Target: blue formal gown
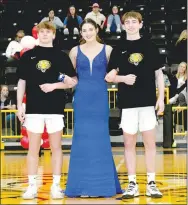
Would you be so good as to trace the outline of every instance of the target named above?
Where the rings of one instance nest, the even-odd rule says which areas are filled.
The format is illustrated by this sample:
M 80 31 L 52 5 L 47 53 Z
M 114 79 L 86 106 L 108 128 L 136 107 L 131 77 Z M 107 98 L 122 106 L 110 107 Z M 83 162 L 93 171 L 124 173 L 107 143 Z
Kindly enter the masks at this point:
M 74 111 L 74 132 L 71 151 L 69 169 L 65 195 L 69 197 L 78 197 L 82 195 L 94 196 L 109 197 L 116 195 L 118 193 L 122 193 L 116 170 L 112 154 L 109 131 L 109 109 L 108 100 L 107 85 L 104 79 L 106 74 L 107 65 L 107 61 L 105 49 L 105 44 L 102 50 L 91 62 L 85 54 L 81 51 L 78 45 L 77 64 L 77 71 L 79 80 L 77 85 L 73 103 Z

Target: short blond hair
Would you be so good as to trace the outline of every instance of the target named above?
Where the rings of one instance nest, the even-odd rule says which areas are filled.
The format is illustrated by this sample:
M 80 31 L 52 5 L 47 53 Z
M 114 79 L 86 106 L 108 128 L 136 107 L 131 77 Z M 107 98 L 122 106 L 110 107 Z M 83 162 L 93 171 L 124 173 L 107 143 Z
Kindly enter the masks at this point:
M 45 29 L 52 30 L 54 34 L 56 33 L 56 29 L 54 25 L 52 25 L 54 24 L 48 21 L 46 21 L 39 23 L 37 26 L 37 31 L 38 33 L 40 29 Z
M 127 20 L 129 18 L 133 18 L 138 19 L 139 23 L 143 22 L 142 21 L 142 16 L 139 12 L 133 11 L 129 11 L 131 12 L 126 12 L 122 17 L 122 21 L 124 24 L 125 20 Z

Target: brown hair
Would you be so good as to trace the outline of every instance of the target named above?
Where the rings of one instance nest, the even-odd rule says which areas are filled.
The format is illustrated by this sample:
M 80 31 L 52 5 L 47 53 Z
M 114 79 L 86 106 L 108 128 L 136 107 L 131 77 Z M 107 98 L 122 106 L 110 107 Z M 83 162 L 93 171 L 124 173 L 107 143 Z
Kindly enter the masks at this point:
M 76 8 L 74 5 L 70 5 L 72 6 L 69 6 L 67 16 L 67 18 L 71 17 L 70 8 L 73 8 L 71 7 L 75 8 L 75 12 L 74 16 L 77 17 L 77 13 Z
M 80 25 L 80 29 L 82 32 L 82 29 L 83 25 L 88 23 L 89 24 L 93 25 L 95 28 L 96 29 L 98 29 L 98 26 L 95 21 L 89 18 L 85 19 Z M 97 42 L 102 43 L 102 41 L 98 35 L 96 37 Z M 81 44 L 85 44 L 86 43 L 85 39 L 81 38 L 80 43 Z
M 122 20 L 123 24 L 125 21 L 126 20 L 129 18 L 134 18 L 138 20 L 140 24 L 142 21 L 142 16 L 139 12 L 133 11 L 129 11 L 131 12 L 127 12 L 123 15 Z
M 39 23 L 37 26 L 37 31 L 38 33 L 40 29 L 45 29 L 52 30 L 54 34 L 56 33 L 56 29 L 54 25 L 52 25 L 54 24 L 48 21 L 46 21 Z

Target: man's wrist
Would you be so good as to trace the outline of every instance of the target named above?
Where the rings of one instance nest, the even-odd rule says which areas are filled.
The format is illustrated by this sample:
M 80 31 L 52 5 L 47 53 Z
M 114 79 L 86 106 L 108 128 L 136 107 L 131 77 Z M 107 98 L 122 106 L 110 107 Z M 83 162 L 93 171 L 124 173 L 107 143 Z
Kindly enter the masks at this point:
M 64 82 L 65 78 L 65 74 L 60 74 L 58 78 L 58 81 L 63 82 Z
M 22 108 L 22 104 L 18 104 L 17 106 L 18 110 L 20 108 Z

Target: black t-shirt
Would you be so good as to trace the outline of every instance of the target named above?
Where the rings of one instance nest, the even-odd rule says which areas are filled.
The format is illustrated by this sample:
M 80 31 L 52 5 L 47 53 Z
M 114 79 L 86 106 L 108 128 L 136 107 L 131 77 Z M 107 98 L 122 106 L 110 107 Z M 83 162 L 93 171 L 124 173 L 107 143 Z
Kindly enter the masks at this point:
M 47 83 L 58 83 L 58 76 L 63 73 L 71 77 L 77 76 L 70 59 L 66 53 L 55 48 L 51 47 L 42 47 L 38 46 L 33 49 L 28 51 L 24 54 L 20 60 L 18 71 L 17 73 L 20 80 L 21 79 L 26 80 L 26 114 L 63 114 L 65 105 L 65 93 L 63 89 L 57 89 L 51 92 L 45 93 L 40 89 L 39 85 Z
M 156 102 L 156 94 L 155 75 L 155 71 L 162 67 L 160 61 L 159 52 L 155 45 L 150 41 L 141 37 L 140 39 L 132 41 L 126 40 L 122 40 L 117 47 L 113 50 L 110 58 L 109 67 L 109 71 L 119 68 L 119 75 L 125 76 L 126 75 L 133 74 L 137 76 L 136 81 L 134 85 L 128 85 L 124 83 L 118 83 L 118 104 L 120 108 L 130 108 L 150 106 L 154 106 Z

